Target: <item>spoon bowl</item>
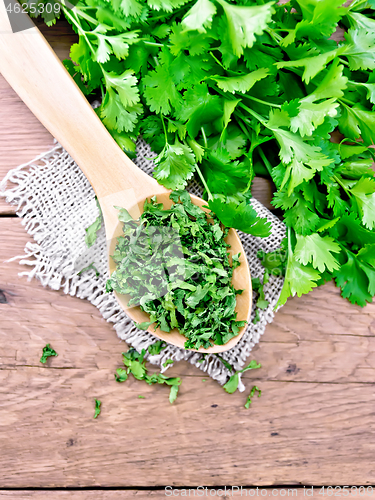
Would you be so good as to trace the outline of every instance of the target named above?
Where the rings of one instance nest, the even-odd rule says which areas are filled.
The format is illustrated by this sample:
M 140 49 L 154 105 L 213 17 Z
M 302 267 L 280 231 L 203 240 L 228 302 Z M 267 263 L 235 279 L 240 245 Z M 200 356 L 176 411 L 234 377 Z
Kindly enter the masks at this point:
M 242 294 L 236 296 L 236 304 L 237 320 L 241 320 L 248 321 L 251 313 L 252 294 L 251 279 L 248 265 L 245 253 L 240 238 L 235 230 L 232 227 L 229 231 L 225 241 L 232 246 L 228 249 L 230 261 L 233 255 L 240 253 L 240 266 L 233 270 L 232 283 L 235 288 L 243 290 Z M 127 315 L 137 323 L 148 322 L 150 316 L 138 306 L 128 306 L 129 297 L 114 292 L 118 302 Z M 159 328 L 155 329 L 153 324 L 148 329 L 148 331 L 162 340 L 184 349 L 186 338 L 176 328 L 166 333 Z M 247 324 L 239 330 L 238 336 L 232 338 L 230 341 L 223 345 L 214 345 L 209 348 L 189 349 L 190 350 L 207 353 L 217 353 L 225 351 L 237 344 L 246 330 Z M 113 255 L 117 242 L 117 237 L 122 234 L 122 223 L 119 222 L 114 231 L 115 236 L 109 242 L 108 246 L 109 256 Z M 174 203 L 169 199 L 169 191 L 156 196 L 158 203 L 162 203 L 165 209 L 169 209 Z M 206 207 L 206 202 L 197 196 L 190 195 L 192 202 L 196 205 L 202 208 L 206 212 L 210 212 Z M 134 218 L 138 218 L 143 209 L 143 202 L 128 210 Z M 111 275 L 116 269 L 116 264 L 110 256 L 109 258 L 109 270 Z
M 5 4 L 0 2 L 0 70 L 4 77 L 39 120 L 64 147 L 77 163 L 90 182 L 96 194 L 102 210 L 108 244 L 108 257 L 111 273 L 114 269 L 114 263 L 110 257 L 113 252 L 117 237 L 121 234 L 122 225 L 118 222 L 116 205 L 126 209 L 136 218 L 142 213 L 144 200 L 156 195 L 165 208 L 169 208 L 173 202 L 169 198 L 170 192 L 138 168 L 119 147 L 104 126 L 76 84 L 44 38 L 28 17 L 20 12 L 17 16 L 24 15 L 30 28 L 13 34 L 5 8 Z M 249 320 L 251 309 L 252 290 L 249 268 L 241 242 L 235 230 L 231 228 L 226 241 L 232 246 L 229 250 L 230 255 L 241 252 L 240 266 L 234 270 L 232 281 L 235 288 L 245 290 L 242 294 L 237 296 L 237 320 Z M 184 348 L 185 337 L 176 330 L 166 334 L 159 329 L 154 331 L 151 325 L 149 332 L 171 344 Z M 147 321 L 149 317 L 137 307 L 127 308 L 125 297 L 116 296 L 119 304 L 132 319 L 138 322 Z M 199 348 L 199 352 L 221 352 L 232 348 L 240 339 L 247 327 L 243 327 L 238 335 L 222 346 L 216 345 L 208 349 Z M 192 202 L 201 207 L 206 203 L 196 196 L 192 196 Z

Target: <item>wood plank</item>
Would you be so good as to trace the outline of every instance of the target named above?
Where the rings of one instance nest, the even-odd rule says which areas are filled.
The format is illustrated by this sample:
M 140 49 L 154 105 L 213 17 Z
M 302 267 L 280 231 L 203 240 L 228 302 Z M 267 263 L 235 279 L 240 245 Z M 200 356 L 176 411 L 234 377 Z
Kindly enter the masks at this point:
M 88 302 L 45 288 L 36 280 L 29 282 L 24 277 L 20 278 L 16 274 L 27 269 L 16 261 L 10 263 L 4 262 L 15 255 L 22 255 L 24 247 L 29 238 L 18 219 L 9 218 L 0 220 L 0 286 L 3 298 L 7 303 L 0 304 L 1 322 L 0 333 L 6 342 L 0 345 L 0 361 L 3 367 L 13 369 L 19 366 L 37 366 L 42 347 L 49 341 L 60 355 L 50 362 L 54 368 L 85 367 L 90 368 L 103 367 L 110 359 L 114 361 L 113 370 L 118 366 L 124 346 L 118 339 L 111 325 L 103 319 L 97 309 Z M 275 321 L 269 325 L 261 343 L 253 349 L 253 356 L 262 363 L 263 370 L 256 372 L 247 372 L 244 376 L 272 380 L 290 380 L 303 382 L 370 383 L 375 380 L 375 304 L 370 304 L 364 309 L 350 304 L 340 297 L 338 289 L 330 283 L 308 295 L 292 299 L 277 313 Z M 182 372 L 192 376 L 203 377 L 202 372 L 186 365 Z M 19 348 L 26 343 L 27 347 Z
M 183 488 L 155 490 L 73 490 L 62 491 L 60 490 L 18 491 L 0 491 L 0 500 L 10 499 L 15 500 L 43 500 L 48 499 L 64 500 L 68 498 L 71 500 L 99 500 L 146 499 L 161 500 L 171 496 L 176 497 L 183 497 L 187 496 L 193 498 L 199 495 L 212 498 L 241 498 L 255 496 L 266 496 L 274 498 L 298 498 L 302 499 L 313 498 L 325 498 L 322 494 L 324 490 L 320 487 L 286 487 L 282 488 L 276 487 L 260 488 L 254 487 L 240 488 L 236 486 L 227 486 L 227 490 L 222 488 L 216 489 L 202 487 L 199 489 L 189 489 Z M 360 490 L 355 487 L 351 490 L 346 487 L 345 490 L 340 487 L 334 487 L 324 496 L 329 497 L 330 492 L 342 497 L 346 496 L 351 499 L 357 498 L 373 498 L 374 494 L 371 487 L 364 487 Z
M 118 340 L 111 326 L 104 321 L 94 306 L 78 299 L 45 289 L 35 280 L 29 283 L 16 275 L 22 268 L 16 263 L 3 263 L 6 259 L 21 253 L 27 238 L 18 219 L 1 219 L 0 224 L 0 289 L 5 292 L 0 308 L 0 333 L 2 338 L 0 354 L 0 439 L 2 452 L 0 456 L 0 485 L 4 488 L 90 486 L 132 487 L 137 486 L 193 485 L 252 484 L 256 485 L 283 484 L 373 484 L 375 480 L 373 461 L 375 446 L 373 418 L 374 384 L 374 304 L 362 310 L 341 299 L 332 285 L 325 286 L 302 298 L 289 301 L 266 332 L 254 355 L 263 365 L 263 369 L 246 373 L 244 379 L 249 390 L 254 383 L 263 389 L 262 397 L 255 399 L 250 410 L 243 408 L 247 393 L 227 395 L 220 386 L 200 372 L 184 362 L 172 367 L 170 373 L 183 376 L 181 392 L 174 406 L 168 403 L 168 389 L 162 386 L 152 387 L 132 379 L 121 385 L 115 382 L 113 375 L 120 362 L 124 344 Z M 38 361 L 42 348 L 49 341 L 59 354 L 42 367 Z M 93 420 L 94 398 L 102 400 L 102 413 L 97 420 Z
M 208 380 L 199 390 L 195 377 L 184 376 L 179 398 L 174 405 L 169 405 L 165 386 L 151 387 L 133 379 L 120 386 L 113 380 L 113 372 L 110 368 L 52 370 L 47 368 L 19 367 L 15 370 L 0 370 L 0 391 L 2 404 L 0 411 L 2 453 L 0 459 L 0 480 L 3 487 L 106 486 L 131 486 L 198 485 L 247 484 L 250 480 L 254 485 L 281 484 L 374 484 L 375 474 L 373 463 L 375 448 L 373 417 L 373 404 L 375 389 L 373 384 L 352 384 L 345 393 L 341 384 L 296 383 L 262 381 L 263 396 L 247 411 L 243 406 L 245 396 L 241 394 L 226 395 L 214 381 Z M 102 400 L 102 412 L 97 420 L 93 420 L 94 398 Z M 137 399 L 140 393 L 145 399 Z

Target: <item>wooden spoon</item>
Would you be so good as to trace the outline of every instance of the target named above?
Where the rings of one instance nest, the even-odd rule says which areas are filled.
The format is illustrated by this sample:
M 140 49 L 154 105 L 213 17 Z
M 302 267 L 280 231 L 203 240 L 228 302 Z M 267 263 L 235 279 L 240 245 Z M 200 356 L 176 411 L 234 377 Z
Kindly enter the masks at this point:
M 4 3 L 0 1 L 0 70 L 5 78 L 25 103 L 40 121 L 63 146 L 78 164 L 92 185 L 102 209 L 105 225 L 109 257 L 113 253 L 117 236 L 122 232 L 114 206 L 126 207 L 133 216 L 138 217 L 142 211 L 144 200 L 154 195 L 166 208 L 170 208 L 169 192 L 155 180 L 140 170 L 124 153 L 110 135 L 90 105 L 38 29 L 32 23 L 29 29 L 15 33 L 11 29 Z M 241 253 L 241 266 L 234 270 L 232 282 L 235 288 L 245 290 L 242 294 L 237 296 L 237 320 L 248 320 L 251 312 L 252 292 L 250 274 L 246 256 L 240 240 L 235 230 L 231 228 L 226 241 L 231 245 L 230 254 Z M 184 348 L 185 338 L 176 328 L 168 334 L 158 329 L 154 331 L 151 325 L 149 332 L 169 343 Z M 117 295 L 117 300 L 128 316 L 137 322 L 149 321 L 148 315 L 138 307 L 127 308 L 125 296 Z M 229 349 L 238 343 L 247 327 L 243 327 L 238 335 L 222 346 L 216 345 L 208 349 L 199 348 L 200 352 L 221 352 Z M 194 204 L 201 206 L 206 202 L 195 196 L 190 196 Z M 116 264 L 109 258 L 110 273 L 114 271 Z

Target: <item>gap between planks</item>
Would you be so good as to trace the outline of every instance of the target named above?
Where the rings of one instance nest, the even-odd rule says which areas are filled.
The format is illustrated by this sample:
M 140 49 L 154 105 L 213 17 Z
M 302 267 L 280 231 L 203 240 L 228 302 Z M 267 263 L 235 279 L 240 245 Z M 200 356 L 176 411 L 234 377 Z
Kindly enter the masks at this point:
M 190 488 L 179 487 L 176 491 L 176 496 L 170 495 L 171 491 L 167 490 L 168 496 L 165 493 L 164 489 L 155 490 L 123 489 L 104 490 L 100 489 L 86 489 L 74 490 L 70 489 L 66 491 L 56 490 L 36 490 L 0 491 L 0 500 L 10 499 L 13 500 L 42 500 L 49 499 L 64 500 L 69 498 L 69 500 L 105 500 L 148 499 L 158 500 L 165 499 L 171 496 L 174 498 L 183 496 L 183 490 L 186 489 L 186 497 L 193 498 L 198 495 L 198 491 Z M 219 489 L 208 489 L 206 497 L 213 498 L 223 498 L 226 500 L 229 498 L 245 498 L 253 496 L 267 496 L 273 498 L 296 498 L 307 500 L 310 498 L 325 498 L 318 493 L 322 488 L 318 486 L 305 488 L 292 485 L 285 485 L 281 487 L 272 486 L 261 488 L 248 486 L 239 491 L 234 486 L 232 494 L 231 487 L 227 486 L 228 495 L 225 495 L 224 487 Z M 367 492 L 359 498 L 371 498 L 374 496 Z M 199 492 L 202 496 L 202 488 Z

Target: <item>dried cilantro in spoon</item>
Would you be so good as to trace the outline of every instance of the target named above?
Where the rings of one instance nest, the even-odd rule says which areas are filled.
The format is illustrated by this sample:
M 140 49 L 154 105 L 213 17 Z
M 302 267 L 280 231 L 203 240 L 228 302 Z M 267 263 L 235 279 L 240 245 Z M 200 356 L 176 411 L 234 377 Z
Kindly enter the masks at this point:
M 124 224 L 123 235 L 118 240 L 113 258 L 117 266 L 107 283 L 107 291 L 113 290 L 121 294 L 127 294 L 131 297 L 129 305 L 139 305 L 150 317 L 150 321 L 137 325 L 145 330 L 153 323 L 167 333 L 176 327 L 186 338 L 185 347 L 197 349 L 201 347 L 207 348 L 215 344 L 222 345 L 237 335 L 246 322 L 236 320 L 236 295 L 242 293 L 242 290 L 236 290 L 231 283 L 233 269 L 239 265 L 239 254 L 233 256 L 231 267 L 228 255 L 229 246 L 225 241 L 229 228 L 224 228 L 214 213 L 209 214 L 210 221 L 204 211 L 192 203 L 189 194 L 184 191 L 176 191 L 171 193 L 170 197 L 174 203 L 170 209 L 164 209 L 162 204 L 158 203 L 155 197 L 145 203 L 143 213 L 138 221 L 133 220 L 125 209 L 120 209 L 119 218 Z

